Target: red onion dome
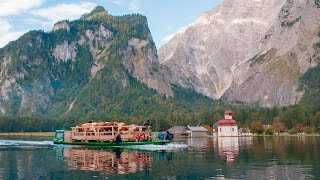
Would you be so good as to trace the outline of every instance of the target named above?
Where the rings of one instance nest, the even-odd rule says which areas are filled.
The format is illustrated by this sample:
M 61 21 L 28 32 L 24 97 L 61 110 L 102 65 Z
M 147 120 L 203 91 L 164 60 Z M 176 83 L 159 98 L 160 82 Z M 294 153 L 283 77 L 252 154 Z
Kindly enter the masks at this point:
M 232 119 L 227 119 L 229 120 L 225 119 L 221 119 L 223 120 L 219 120 L 217 123 L 218 126 L 237 126 L 237 125 L 236 121 Z

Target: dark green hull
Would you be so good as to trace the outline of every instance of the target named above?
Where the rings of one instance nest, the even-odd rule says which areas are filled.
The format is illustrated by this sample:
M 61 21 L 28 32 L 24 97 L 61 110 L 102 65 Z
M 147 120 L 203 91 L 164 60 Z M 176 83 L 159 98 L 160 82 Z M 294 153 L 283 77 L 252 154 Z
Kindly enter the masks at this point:
M 171 142 L 173 142 L 173 140 L 163 140 L 161 141 L 152 141 L 134 142 L 123 142 L 119 143 L 113 142 L 65 142 L 53 141 L 55 145 L 56 144 L 74 145 L 94 146 L 109 147 L 115 146 L 113 147 L 120 146 L 126 146 L 143 145 L 162 145 L 167 144 Z

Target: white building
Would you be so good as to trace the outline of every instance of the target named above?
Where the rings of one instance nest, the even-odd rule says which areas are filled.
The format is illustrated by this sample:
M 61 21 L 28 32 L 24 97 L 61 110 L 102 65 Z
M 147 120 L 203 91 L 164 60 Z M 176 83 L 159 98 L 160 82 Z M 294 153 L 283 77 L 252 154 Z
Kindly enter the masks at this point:
M 189 135 L 189 137 L 207 137 L 208 135 L 208 130 L 206 128 L 199 126 L 190 126 L 188 125 L 187 127 L 188 131 L 187 131 Z
M 232 111 L 230 110 L 228 110 L 224 112 L 225 118 L 221 120 L 219 120 L 216 124 L 215 129 L 217 136 L 238 136 L 238 129 L 237 125 L 236 120 L 232 119 Z

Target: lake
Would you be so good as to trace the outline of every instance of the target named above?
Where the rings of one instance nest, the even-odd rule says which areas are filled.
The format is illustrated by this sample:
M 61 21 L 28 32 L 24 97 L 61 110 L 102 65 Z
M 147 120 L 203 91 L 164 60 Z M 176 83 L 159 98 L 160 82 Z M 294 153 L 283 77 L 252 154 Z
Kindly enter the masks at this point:
M 138 146 L 134 146 L 129 149 L 109 149 L 75 146 L 54 145 L 51 141 L 35 140 L 10 140 L 0 139 L 0 179 L 117 179 L 256 179 L 319 179 L 320 175 L 320 137 L 314 137 L 303 136 L 299 137 L 251 137 L 203 138 L 179 139 L 177 143 L 161 146 L 156 145 Z

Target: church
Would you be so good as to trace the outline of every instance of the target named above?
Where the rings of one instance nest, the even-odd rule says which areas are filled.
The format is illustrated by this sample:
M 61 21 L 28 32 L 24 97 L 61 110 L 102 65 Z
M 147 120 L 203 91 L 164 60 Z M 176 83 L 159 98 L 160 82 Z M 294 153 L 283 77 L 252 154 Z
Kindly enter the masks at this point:
M 236 119 L 235 121 L 232 117 L 233 112 L 231 110 L 227 110 L 226 112 L 225 110 L 224 116 L 225 118 L 218 121 L 215 125 L 215 131 L 217 136 L 238 136 L 238 129 Z

